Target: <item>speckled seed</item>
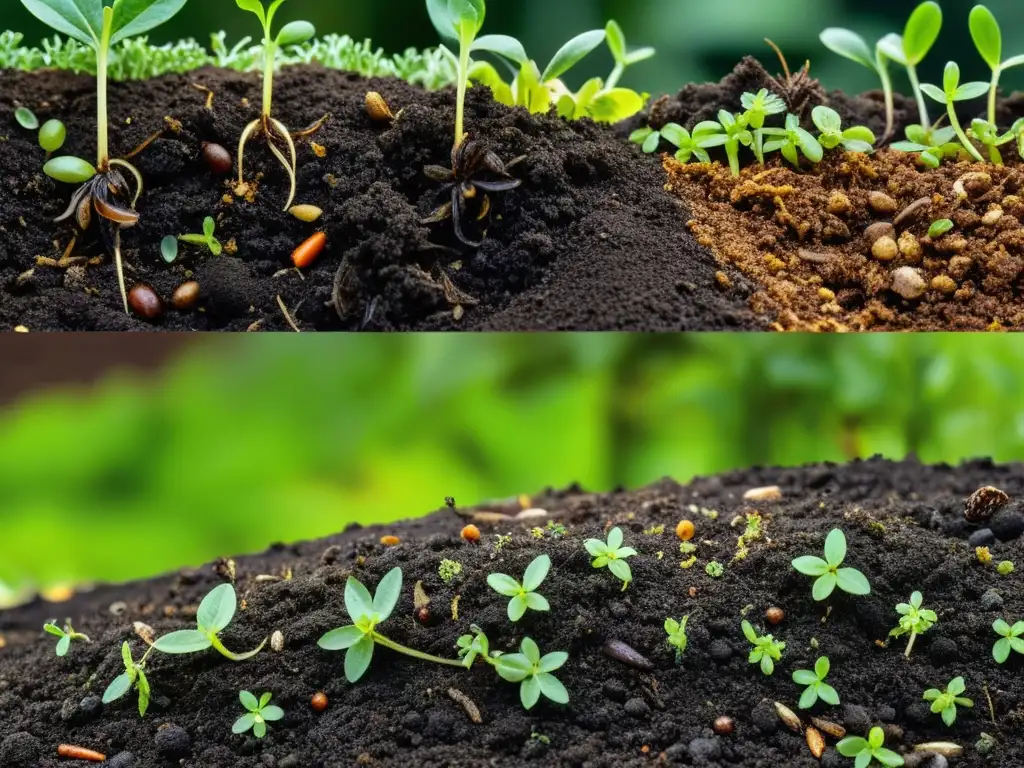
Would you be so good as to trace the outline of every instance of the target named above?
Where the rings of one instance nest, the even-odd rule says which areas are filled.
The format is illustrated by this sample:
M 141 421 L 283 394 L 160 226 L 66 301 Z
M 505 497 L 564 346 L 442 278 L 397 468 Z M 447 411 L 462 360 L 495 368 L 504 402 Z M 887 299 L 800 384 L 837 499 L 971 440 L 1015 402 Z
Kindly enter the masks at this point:
M 273 632 L 270 643 L 273 651 L 278 652 L 282 652 L 284 649 L 284 637 L 281 631 L 278 630 Z
M 957 284 L 952 278 L 947 275 L 939 275 L 932 279 L 931 284 L 931 288 L 945 295 L 952 295 L 957 289 Z
M 198 282 L 194 281 L 187 281 L 178 287 L 174 292 L 172 296 L 172 303 L 176 310 L 183 312 L 189 311 L 194 308 L 198 301 L 200 293 L 200 286 Z
M 892 276 L 893 279 L 892 290 L 907 300 L 913 300 L 918 299 L 926 293 L 927 289 L 927 285 L 920 273 L 915 269 L 911 267 L 901 267 L 893 271 Z
M 904 258 L 914 263 L 920 262 L 923 256 L 923 249 L 917 238 L 911 232 L 905 232 L 899 236 L 898 245 L 900 253 Z
M 802 725 L 798 716 L 787 707 L 779 702 L 774 702 L 774 706 L 781 721 L 788 727 L 796 733 L 800 733 L 802 729 Z
M 873 244 L 883 237 L 894 239 L 896 235 L 894 226 L 890 223 L 886 222 L 877 222 L 867 227 L 864 233 L 865 237 L 869 243 Z
M 137 284 L 128 292 L 128 301 L 130 309 L 138 316 L 148 320 L 158 319 L 163 313 L 163 303 L 157 294 L 150 286 L 143 284 Z
M 232 156 L 223 146 L 214 143 L 204 142 L 201 146 L 202 156 L 205 163 L 210 171 L 214 174 L 220 176 L 226 175 L 231 172 L 233 164 Z
M 982 224 L 986 226 L 994 226 L 1004 216 L 1004 211 L 999 207 L 995 207 L 988 211 L 982 218 Z
M 995 512 L 1009 502 L 1009 497 L 1003 490 L 990 486 L 985 486 L 975 491 L 967 500 L 965 504 L 964 516 L 967 521 L 973 523 L 979 523 L 987 521 Z
M 895 240 L 891 237 L 885 236 L 876 240 L 872 246 L 871 253 L 879 261 L 887 262 L 895 260 L 899 254 L 899 249 Z
M 890 196 L 881 192 L 876 191 L 869 194 L 868 202 L 870 207 L 876 214 L 888 216 L 894 214 L 898 207 L 897 202 Z
M 654 664 L 626 643 L 619 640 L 612 639 L 607 641 L 602 647 L 602 652 L 607 656 L 623 663 L 629 666 L 646 671 L 654 671 Z

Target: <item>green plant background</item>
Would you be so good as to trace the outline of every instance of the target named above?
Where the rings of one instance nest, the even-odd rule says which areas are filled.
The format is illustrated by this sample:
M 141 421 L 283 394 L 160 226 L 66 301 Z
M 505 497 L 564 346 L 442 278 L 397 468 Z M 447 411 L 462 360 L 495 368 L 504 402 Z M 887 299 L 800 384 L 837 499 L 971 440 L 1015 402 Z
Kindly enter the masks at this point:
M 187 351 L 153 380 L 114 375 L 91 389 L 37 393 L 0 412 L 0 578 L 10 585 L 84 579 L 128 579 L 293 540 L 334 533 L 350 522 L 389 521 L 433 511 L 451 494 L 463 505 L 579 482 L 594 490 L 641 485 L 668 474 L 679 479 L 757 464 L 785 465 L 881 454 L 898 459 L 912 452 L 930 463 L 986 455 L 1002 461 L 1024 460 L 1024 410 L 1021 405 L 1024 345 L 1006 336 L 909 336 L 835 337 L 707 335 L 524 335 L 488 337 L 247 337 Z
M 656 45 L 660 56 L 632 69 L 624 84 L 654 93 L 675 92 L 683 83 L 722 77 L 743 55 L 752 54 L 777 67 L 761 38 L 768 36 L 780 44 L 795 67 L 810 59 L 813 73 L 831 87 L 859 90 L 878 87 L 868 71 L 835 56 L 821 47 L 816 35 L 827 26 L 850 26 L 872 41 L 890 31 L 900 32 L 917 0 L 714 0 L 612 0 L 490 0 L 485 33 L 505 33 L 520 37 L 533 57 L 545 62 L 572 34 L 602 26 L 609 17 L 620 20 L 632 45 Z M 387 0 L 336 2 L 317 0 L 290 0 L 281 11 L 281 20 L 304 18 L 313 21 L 321 33 L 333 32 L 359 39 L 369 37 L 390 52 L 434 45 L 439 41 L 426 16 L 424 0 Z M 210 32 L 225 29 L 231 42 L 247 34 L 258 38 L 258 26 L 251 15 L 237 9 L 234 0 L 192 0 L 174 20 L 150 35 L 154 43 L 189 37 L 205 42 Z M 970 40 L 966 19 L 974 0 L 941 0 L 947 18 L 941 40 L 921 69 L 925 81 L 940 82 L 943 65 L 950 58 L 960 61 L 966 79 L 987 79 L 987 73 Z M 987 0 L 986 4 L 999 17 L 1005 38 L 1006 55 L 1024 53 L 1024 4 L 1017 0 Z M 28 41 L 36 43 L 48 31 L 28 14 L 18 0 L 1 0 L 0 26 L 25 32 Z M 611 60 L 606 51 L 586 62 L 569 77 L 574 86 L 590 75 L 607 75 Z M 1024 68 L 1007 74 L 1006 88 L 1024 88 Z M 896 81 L 905 89 L 903 76 Z

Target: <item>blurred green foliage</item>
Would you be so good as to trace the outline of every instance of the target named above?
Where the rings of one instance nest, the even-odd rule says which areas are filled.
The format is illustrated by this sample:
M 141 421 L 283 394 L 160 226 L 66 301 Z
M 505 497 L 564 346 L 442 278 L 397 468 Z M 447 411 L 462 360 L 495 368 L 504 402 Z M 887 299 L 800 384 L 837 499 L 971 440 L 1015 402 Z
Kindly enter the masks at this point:
M 761 39 L 767 35 L 781 45 L 794 68 L 810 59 L 813 73 L 829 86 L 855 91 L 878 87 L 869 72 L 830 53 L 818 41 L 818 33 L 827 26 L 849 26 L 873 41 L 887 32 L 899 32 L 918 0 L 714 0 L 572 0 L 490 0 L 485 33 L 508 33 L 521 39 L 534 59 L 546 61 L 571 36 L 587 29 L 602 27 L 608 18 L 617 18 L 633 45 L 655 45 L 659 56 L 630 70 L 624 85 L 654 93 L 675 92 L 683 83 L 721 78 L 744 54 L 753 54 L 777 71 L 777 63 Z M 439 41 L 427 18 L 424 0 L 388 0 L 339 2 L 289 1 L 279 16 L 284 22 L 299 18 L 313 21 L 321 33 L 334 32 L 359 39 L 369 37 L 390 52 L 434 45 Z M 191 36 L 204 43 L 210 32 L 226 29 L 229 41 L 258 33 L 250 15 L 238 10 L 233 0 L 190 1 L 182 13 L 150 37 L 157 43 Z M 921 70 L 924 81 L 940 82 L 944 62 L 953 57 L 962 65 L 965 80 L 988 79 L 988 72 L 971 44 L 966 18 L 975 0 L 940 0 L 947 18 L 941 39 Z M 1024 4 L 1018 0 L 987 0 L 986 4 L 998 17 L 1004 32 L 1006 55 L 1024 53 Z M 19 0 L 0 0 L 3 10 L 0 26 L 24 32 L 33 44 L 48 32 L 25 11 Z M 592 76 L 606 76 L 612 62 L 606 52 L 585 62 L 572 74 L 573 87 Z M 1006 89 L 1024 87 L 1022 70 L 1007 73 Z M 897 86 L 906 91 L 903 75 L 897 75 Z
M 134 578 L 286 541 L 335 533 L 351 522 L 390 521 L 437 510 L 449 494 L 465 505 L 578 481 L 594 490 L 641 485 L 668 474 L 678 479 L 757 464 L 786 465 L 875 454 L 901 458 L 912 452 L 933 463 L 987 455 L 1001 461 L 1024 460 L 1024 411 L 1021 399 L 1024 346 L 1013 337 L 952 335 L 832 337 L 727 335 L 523 335 L 487 337 L 252 337 L 196 348 L 153 381 L 113 377 L 92 390 L 42 393 L 0 413 L 0 579 L 8 582 Z

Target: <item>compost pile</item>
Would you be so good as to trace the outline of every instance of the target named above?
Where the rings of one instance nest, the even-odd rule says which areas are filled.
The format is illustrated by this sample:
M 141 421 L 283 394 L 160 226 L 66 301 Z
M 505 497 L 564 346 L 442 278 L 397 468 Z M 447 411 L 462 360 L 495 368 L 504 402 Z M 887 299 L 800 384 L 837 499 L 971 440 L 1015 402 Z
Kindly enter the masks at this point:
M 66 255 L 72 228 L 52 222 L 67 206 L 72 189 L 42 175 L 44 156 L 33 133 L 19 128 L 12 117 L 16 106 L 29 106 L 43 121 L 56 116 L 68 125 L 67 153 L 91 158 L 95 150 L 95 80 L 60 72 L 0 73 L 0 169 L 0 326 L 45 330 L 289 330 L 289 316 L 302 330 L 681 330 L 761 327 L 740 296 L 722 294 L 715 281 L 716 260 L 682 232 L 682 207 L 664 188 L 664 174 L 655 158 L 642 158 L 610 128 L 583 121 L 572 123 L 501 106 L 484 87 L 470 89 L 466 128 L 506 162 L 524 156 L 511 170 L 523 185 L 497 197 L 485 227 L 467 221 L 470 236 L 487 236 L 479 250 L 461 247 L 450 222 L 428 225 L 421 222 L 445 200 L 441 186 L 424 175 L 425 165 L 450 166 L 455 90 L 430 93 L 394 79 L 370 80 L 316 66 L 285 67 L 275 81 L 275 114 L 296 130 L 330 114 L 330 122 L 298 145 L 298 203 L 321 207 L 324 218 L 308 225 L 282 212 L 289 182 L 262 140 L 250 142 L 245 155 L 246 180 L 258 179 L 252 201 L 233 195 L 232 176 L 215 177 L 201 159 L 202 142 L 219 143 L 235 155 L 240 133 L 259 112 L 261 76 L 212 68 L 109 86 L 112 154 L 124 156 L 161 128 L 163 135 L 133 160 L 146 180 L 138 225 L 123 233 L 128 284 L 148 283 L 168 305 L 176 288 L 193 276 L 200 284 L 198 312 L 165 311 L 155 322 L 124 316 L 113 265 L 95 237 L 82 240 Z M 161 260 L 160 243 L 164 236 L 199 233 L 205 216 L 212 216 L 226 255 L 215 257 L 195 246 L 182 246 L 179 260 L 170 267 Z M 292 251 L 317 230 L 327 234 L 326 253 L 302 274 L 291 268 Z M 363 105 L 370 90 L 381 92 L 398 119 L 392 126 L 372 121 Z
M 820 761 L 812 756 L 804 734 L 791 731 L 780 719 L 772 702 L 781 702 L 809 724 L 809 713 L 860 736 L 875 724 L 885 729 L 887 747 L 906 754 L 909 765 L 937 768 L 947 759 L 910 752 L 915 744 L 947 740 L 964 749 L 947 764 L 966 767 L 1016 768 L 1023 752 L 1024 689 L 1019 685 L 1024 655 L 998 665 L 992 660 L 993 620 L 1024 618 L 1020 570 L 1005 576 L 978 560 L 974 545 L 984 540 L 995 561 L 1024 559 L 1022 467 L 976 462 L 956 467 L 875 461 L 737 472 L 680 485 L 668 479 L 638 491 L 593 495 L 574 488 L 460 512 L 516 514 L 525 503 L 548 516 L 478 524 L 484 536 L 475 544 L 459 538 L 466 520 L 447 508 L 421 520 L 346 532 L 323 540 L 285 546 L 148 581 L 85 592 L 62 605 L 38 603 L 0 614 L 0 763 L 9 768 L 56 767 L 59 741 L 100 750 L 116 766 L 242 767 L 273 766 L 554 766 L 653 765 L 832 768 L 853 764 L 835 752 L 833 736 Z M 380 627 L 393 641 L 454 659 L 456 639 L 474 623 L 485 629 L 493 649 L 514 650 L 526 634 L 545 652 L 565 650 L 570 659 L 557 673 L 571 695 L 567 706 L 542 701 L 527 713 L 520 704 L 518 689 L 480 662 L 469 670 L 430 664 L 378 648 L 367 674 L 353 686 L 342 675 L 342 655 L 318 649 L 316 641 L 326 631 L 345 624 L 343 585 L 351 573 L 371 588 L 396 565 L 404 571 L 404 587 L 395 613 Z M 154 697 L 146 719 L 139 719 L 132 696 L 103 707 L 97 697 L 121 669 L 121 641 L 142 648 L 132 622 L 144 621 L 160 633 L 192 626 L 200 598 L 233 575 L 241 610 L 223 637 L 230 649 L 248 649 L 280 630 L 284 647 L 235 664 L 211 651 L 185 656 L 153 654 L 147 667 Z M 827 532 L 838 526 L 850 544 L 845 562 L 871 580 L 871 595 L 856 598 L 837 591 L 823 604 L 811 599 L 811 580 L 790 567 L 794 557 L 820 553 Z M 539 590 L 551 603 L 550 613 L 531 611 L 516 625 L 506 618 L 507 600 L 485 584 L 489 572 L 520 575 L 538 554 L 549 554 L 553 568 Z M 639 554 L 630 558 L 634 579 L 627 590 L 605 569 L 593 569 L 582 541 L 603 535 L 616 524 Z M 231 733 L 241 689 L 270 693 L 286 713 L 261 740 Z M 918 589 L 939 618 L 904 658 L 905 639 L 884 643 L 899 617 L 893 608 Z M 842 704 L 799 711 L 792 671 L 811 668 L 820 654 L 831 659 L 829 680 Z M 771 678 L 746 661 L 750 646 L 739 629 L 743 617 L 787 644 Z M 959 707 L 955 725 L 949 729 L 921 698 L 924 689 L 944 686 L 962 675 L 975 707 Z M 1003 489 L 1010 500 L 987 520 L 970 525 L 964 518 L 965 499 L 986 484 Z M 60 660 L 41 624 L 57 615 L 91 637 Z M 688 616 L 689 645 L 678 664 L 663 629 L 665 618 Z M 651 662 L 647 671 L 628 666 L 602 651 L 608 640 L 622 641 Z M 761 536 L 748 541 L 746 557 L 734 560 L 747 514 L 761 515 Z M 683 554 L 674 530 L 681 518 L 695 523 L 694 554 Z M 425 624 L 414 618 L 412 585 L 421 580 L 432 619 Z M 461 563 L 461 572 L 447 585 L 438 574 L 442 558 Z M 480 713 L 476 724 L 448 690 L 467 696 Z M 312 710 L 309 697 L 322 689 L 331 703 L 323 714 Z M 768 607 L 782 608 L 784 619 L 776 626 L 765 625 Z M 722 715 L 734 719 L 731 734 L 711 729 Z M 725 568 L 718 578 L 707 572 L 712 560 Z M 381 543 L 382 534 L 399 537 L 392 547 Z

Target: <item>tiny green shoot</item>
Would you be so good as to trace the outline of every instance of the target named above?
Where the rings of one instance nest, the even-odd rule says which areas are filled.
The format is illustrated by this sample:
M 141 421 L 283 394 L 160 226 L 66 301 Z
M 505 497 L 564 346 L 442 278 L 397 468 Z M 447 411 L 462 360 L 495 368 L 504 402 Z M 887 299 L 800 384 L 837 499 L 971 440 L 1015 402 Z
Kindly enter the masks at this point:
M 991 627 L 1000 638 L 994 645 L 992 651 L 993 657 L 998 664 L 1002 664 L 1006 662 L 1012 651 L 1024 655 L 1024 620 L 1017 622 L 1011 626 L 1004 619 L 997 619 Z
M 890 145 L 891 150 L 919 154 L 920 161 L 929 168 L 939 168 L 943 159 L 957 156 L 962 150 L 960 143 L 956 140 L 957 136 L 954 128 L 948 126 L 942 127 L 925 128 L 919 125 L 910 125 L 905 129 L 906 141 L 897 142 Z
M 568 704 L 569 695 L 565 687 L 552 673 L 563 666 L 569 658 L 566 652 L 554 652 L 541 656 L 539 648 L 531 638 L 525 636 L 520 645 L 520 653 L 502 654 L 495 659 L 494 665 L 499 676 L 509 682 L 520 682 L 520 700 L 525 710 L 530 710 L 538 702 L 541 694 L 555 703 Z
M 801 556 L 792 561 L 793 568 L 803 574 L 816 577 L 812 590 L 813 598 L 817 601 L 822 601 L 828 598 L 836 587 L 852 595 L 870 595 L 870 585 L 866 577 L 857 569 L 840 567 L 845 559 L 847 550 L 846 537 L 840 529 L 833 529 L 826 538 L 824 550 L 825 559 L 813 556 Z
M 813 163 L 819 163 L 823 158 L 823 147 L 812 134 L 800 126 L 798 116 L 788 113 L 785 123 L 785 128 L 762 128 L 762 135 L 776 137 L 764 143 L 763 149 L 765 153 L 780 151 L 784 158 L 798 169 L 800 152 Z
M 1002 60 L 1003 42 L 1001 30 L 995 17 L 985 5 L 977 5 L 972 10 L 969 17 L 969 26 L 972 38 L 979 53 L 993 72 L 989 91 L 987 123 L 996 125 L 996 108 L 999 83 L 1002 72 L 1013 67 L 1024 65 L 1024 55 L 1018 55 L 1004 61 Z
M 656 52 L 654 48 L 644 47 L 630 51 L 622 27 L 614 20 L 610 20 L 607 24 L 605 29 L 608 46 L 615 63 L 614 69 L 604 84 L 604 90 L 609 91 L 615 89 L 628 67 L 640 63 L 653 57 Z
M 1024 117 L 1017 120 L 1005 134 L 1000 135 L 997 127 L 992 123 L 978 119 L 973 119 L 967 133 L 968 137 L 977 141 L 987 149 L 990 162 L 996 165 L 1003 165 L 1003 158 L 999 148 L 1016 140 L 1022 149 L 1024 146 Z
M 855 758 L 854 768 L 867 768 L 875 760 L 887 768 L 894 768 L 905 765 L 904 758 L 894 751 L 884 748 L 885 735 L 883 729 L 879 727 L 872 727 L 867 739 L 855 736 L 843 738 L 835 747 L 839 753 L 846 757 Z
M 38 129 L 40 124 L 35 114 L 29 109 L 25 107 L 20 107 L 15 110 L 14 116 L 16 120 L 21 127 L 27 130 L 34 130 Z
M 767 117 L 785 113 L 787 108 L 784 100 L 780 97 L 764 88 L 755 93 L 746 92 L 741 95 L 741 104 L 746 111 L 745 114 L 749 127 L 756 130 L 763 128 Z
M 910 656 L 916 637 L 930 629 L 938 620 L 936 613 L 929 609 L 922 609 L 923 596 L 920 592 L 916 591 L 911 594 L 910 603 L 899 603 L 895 609 L 900 616 L 899 625 L 888 633 L 892 637 L 899 637 L 906 634 L 911 634 L 905 652 L 906 658 Z
M 744 636 L 754 646 L 748 657 L 748 662 L 752 664 L 759 664 L 763 675 L 770 676 L 774 671 L 774 662 L 781 660 L 782 652 L 786 646 L 786 642 L 776 641 L 770 633 L 759 637 L 749 621 L 743 619 L 741 626 Z
M 66 619 L 63 629 L 57 626 L 55 620 L 47 622 L 43 627 L 44 631 L 59 638 L 56 647 L 56 656 L 63 657 L 67 655 L 73 641 L 91 642 L 88 636 L 74 630 L 70 619 Z
M 200 604 L 197 614 L 197 629 L 172 632 L 157 639 L 153 645 L 156 650 L 169 654 L 186 654 L 200 652 L 212 647 L 225 657 L 236 662 L 248 659 L 259 653 L 266 644 L 268 638 L 264 639 L 257 648 L 244 653 L 237 654 L 227 649 L 220 638 L 220 633 L 226 629 L 234 617 L 237 609 L 237 597 L 234 587 L 230 584 L 220 584 L 205 596 Z
M 726 138 L 722 133 L 720 124 L 714 121 L 706 121 L 696 125 L 692 133 L 676 123 L 668 123 L 659 131 L 655 131 L 649 127 L 638 129 L 631 134 L 630 141 L 641 145 L 644 152 L 649 154 L 656 151 L 662 138 L 678 148 L 675 157 L 678 162 L 686 164 L 695 156 L 701 163 L 710 163 L 711 159 L 707 151 L 711 147 L 724 145 Z
M 168 235 L 162 239 L 160 247 L 162 259 L 169 264 L 174 262 L 177 258 L 179 249 L 178 242 L 178 238 L 172 235 Z
M 705 571 L 711 578 L 720 578 L 724 573 L 724 567 L 716 561 L 710 561 L 705 567 Z
M 594 559 L 591 564 L 595 568 L 607 567 L 612 574 L 623 582 L 622 590 L 627 589 L 632 579 L 631 569 L 625 558 L 638 554 L 633 547 L 623 547 L 623 534 L 621 528 L 615 527 L 609 531 L 606 542 L 598 539 L 588 539 L 584 542 L 584 546 L 587 551 Z
M 62 148 L 66 139 L 66 127 L 60 120 L 52 119 L 42 125 L 38 137 L 39 143 L 42 149 L 49 153 L 55 152 Z
M 451 583 L 462 573 L 462 565 L 457 561 L 446 559 L 442 559 L 439 565 L 439 576 L 446 585 Z
M 546 598 L 536 591 L 547 576 L 551 563 L 550 557 L 545 554 L 534 559 L 526 569 L 521 583 L 512 577 L 502 573 L 493 573 L 488 575 L 487 584 L 498 593 L 510 597 L 507 612 L 510 621 L 518 622 L 529 608 L 536 611 L 550 611 L 550 606 Z
M 145 664 L 149 654 L 153 651 L 153 646 L 149 646 L 139 662 L 134 661 L 127 641 L 122 643 L 121 652 L 125 670 L 109 684 L 104 693 L 102 699 L 102 704 L 109 704 L 123 697 L 134 686 L 138 693 L 138 709 L 140 717 L 144 717 L 149 706 L 151 695 L 151 688 L 145 673 Z
M 928 230 L 928 237 L 934 240 L 944 235 L 953 229 L 955 225 L 953 221 L 949 219 L 940 219 L 932 222 Z
M 462 659 L 462 663 L 467 669 L 471 667 L 477 658 L 481 658 L 491 665 L 495 665 L 495 658 L 489 653 L 489 640 L 481 628 L 474 624 L 470 625 L 471 634 L 463 635 L 458 638 L 456 644 L 458 651 L 458 656 Z
M 203 225 L 203 234 L 194 234 L 180 235 L 177 239 L 183 242 L 195 245 L 207 246 L 213 256 L 220 256 L 223 250 L 222 245 L 214 236 L 215 228 L 215 220 L 211 217 L 207 216 L 204 220 Z
M 402 569 L 397 567 L 387 573 L 381 580 L 373 597 L 361 582 L 350 576 L 346 583 L 344 594 L 345 609 L 354 623 L 327 632 L 317 641 L 320 647 L 329 651 L 346 650 L 344 665 L 346 679 L 351 683 L 355 683 L 365 674 L 371 662 L 375 644 L 418 659 L 451 666 L 463 666 L 463 661 L 438 657 L 404 646 L 391 640 L 377 631 L 377 627 L 391 616 L 400 596 L 402 584 Z
M 725 149 L 733 176 L 737 178 L 740 174 L 739 150 L 741 146 L 751 147 L 754 143 L 754 137 L 748 127 L 746 114 L 733 114 L 725 110 L 719 110 L 718 115 L 718 122 L 724 135 L 724 139 L 721 143 Z
M 792 676 L 793 682 L 799 685 L 806 686 L 800 698 L 798 705 L 799 709 L 810 709 L 815 705 L 819 698 L 828 704 L 837 707 L 841 702 L 835 689 L 824 681 L 830 670 L 830 660 L 825 656 L 817 658 L 813 670 L 800 669 L 793 672 Z
M 996 568 L 998 574 L 1002 576 L 1009 576 L 1015 569 L 1014 562 L 1007 560 L 999 562 Z
M 874 148 L 875 137 L 871 130 L 864 126 L 854 126 L 843 130 L 840 115 L 833 109 L 823 106 L 817 106 L 812 111 L 812 121 L 820 132 L 818 142 L 824 150 L 833 149 L 840 145 L 848 151 L 854 152 L 871 153 Z
M 841 28 L 828 28 L 821 33 L 820 40 L 828 49 L 873 71 L 879 76 L 884 96 L 886 111 L 886 131 L 883 141 L 892 136 L 894 129 L 894 90 L 888 66 L 888 59 L 882 51 L 881 41 L 877 42 L 873 53 L 863 38 L 853 31 Z
M 457 75 L 457 94 L 454 147 L 458 147 L 464 140 L 464 123 L 465 97 L 469 79 L 470 57 L 474 41 L 482 28 L 485 20 L 486 8 L 484 0 L 427 0 L 427 9 L 434 26 L 445 39 L 453 38 L 459 42 L 459 53 Z
M 943 721 L 947 727 L 952 727 L 955 722 L 957 714 L 956 706 L 961 706 L 970 708 L 974 706 L 972 700 L 961 696 L 965 691 L 964 677 L 958 676 L 950 681 L 944 691 L 937 689 L 929 689 L 924 692 L 923 699 L 931 702 L 931 713 L 940 713 Z
M 915 96 L 920 116 L 920 126 L 930 125 L 927 107 L 917 73 L 917 67 L 925 58 L 937 40 L 942 27 L 943 19 L 941 7 L 933 0 L 929 0 L 918 5 L 907 21 L 903 35 L 891 34 L 887 35 L 880 40 L 878 45 L 882 53 L 906 68 Z
M 686 632 L 686 627 L 688 620 L 688 615 L 677 621 L 672 618 L 666 618 L 664 624 L 664 629 L 667 635 L 667 643 L 675 649 L 676 661 L 678 664 L 688 645 L 688 638 Z
M 263 694 L 259 700 L 249 691 L 243 689 L 240 693 L 240 702 L 247 712 L 236 720 L 232 727 L 232 734 L 243 734 L 251 729 L 256 739 L 261 739 L 266 735 L 268 722 L 281 720 L 284 716 L 284 711 L 278 706 L 269 704 L 273 694 L 269 692 Z
M 983 82 L 960 83 L 960 66 L 955 62 L 949 61 L 944 69 L 943 89 L 931 84 L 924 84 L 920 86 L 922 91 L 934 100 L 947 107 L 947 113 L 951 126 L 964 147 L 977 162 L 983 163 L 984 159 L 974 145 L 965 134 L 961 125 L 955 109 L 956 102 L 974 99 L 984 94 L 988 89 L 988 84 Z

